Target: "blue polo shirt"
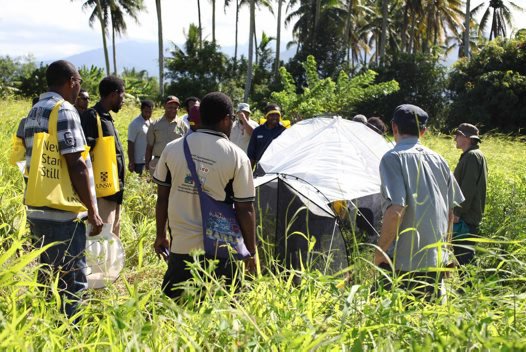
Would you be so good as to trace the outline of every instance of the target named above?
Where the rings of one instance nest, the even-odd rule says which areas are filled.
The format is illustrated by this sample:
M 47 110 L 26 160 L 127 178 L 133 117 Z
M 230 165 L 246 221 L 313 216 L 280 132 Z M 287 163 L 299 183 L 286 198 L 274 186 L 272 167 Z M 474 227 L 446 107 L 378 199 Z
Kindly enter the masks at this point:
M 464 198 L 457 183 L 446 162 L 440 155 L 420 144 L 418 137 L 410 137 L 399 140 L 395 147 L 384 155 L 380 164 L 381 190 L 384 212 L 391 205 L 399 205 L 405 207 L 405 212 L 395 241 L 388 252 L 392 259 L 397 270 L 408 271 L 426 271 L 431 267 L 436 267 L 448 263 L 448 254 L 444 247 L 447 241 L 448 215 L 455 205 L 463 202 Z
M 261 158 L 266 150 L 273 140 L 279 136 L 286 128 L 279 124 L 270 130 L 265 124 L 254 129 L 248 146 L 247 153 L 249 159 L 258 162 Z

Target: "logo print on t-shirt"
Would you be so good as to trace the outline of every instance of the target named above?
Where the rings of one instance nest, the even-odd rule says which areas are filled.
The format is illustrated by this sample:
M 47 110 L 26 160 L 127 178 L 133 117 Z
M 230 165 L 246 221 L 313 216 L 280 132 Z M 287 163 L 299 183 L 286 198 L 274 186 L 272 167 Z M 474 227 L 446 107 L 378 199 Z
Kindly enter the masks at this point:
M 106 182 L 108 179 L 108 172 L 106 171 L 101 171 L 100 173 L 100 177 L 102 182 Z
M 187 174 L 184 180 L 184 183 L 188 184 L 192 184 L 194 183 L 191 174 Z
M 64 143 L 68 146 L 72 147 L 75 146 L 75 139 L 74 139 L 72 134 L 70 131 L 66 131 L 64 134 Z

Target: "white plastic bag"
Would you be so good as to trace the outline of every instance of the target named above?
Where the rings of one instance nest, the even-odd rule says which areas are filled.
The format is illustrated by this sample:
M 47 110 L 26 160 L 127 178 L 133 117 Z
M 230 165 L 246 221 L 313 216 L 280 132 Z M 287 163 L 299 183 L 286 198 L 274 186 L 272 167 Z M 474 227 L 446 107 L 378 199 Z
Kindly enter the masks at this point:
M 86 271 L 87 275 L 88 288 L 103 288 L 117 279 L 124 266 L 125 253 L 120 239 L 111 232 L 111 224 L 104 224 L 102 231 L 98 236 L 87 236 L 86 247 L 85 253 L 87 265 Z

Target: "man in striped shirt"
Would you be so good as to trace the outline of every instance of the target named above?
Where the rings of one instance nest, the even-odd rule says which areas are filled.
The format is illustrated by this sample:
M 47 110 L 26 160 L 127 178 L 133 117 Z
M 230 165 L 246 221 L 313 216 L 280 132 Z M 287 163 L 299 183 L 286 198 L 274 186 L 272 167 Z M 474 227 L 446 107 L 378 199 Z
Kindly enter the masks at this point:
M 41 157 L 32 155 L 34 134 L 41 132 L 48 132 L 48 123 L 51 112 L 56 104 L 65 99 L 58 111 L 57 132 L 58 148 L 67 165 L 71 182 L 80 199 L 87 209 L 87 213 L 77 213 L 48 208 L 27 207 L 27 217 L 35 247 L 42 247 L 52 243 L 56 243 L 41 254 L 40 261 L 43 265 L 39 273 L 39 282 L 47 286 L 59 275 L 58 285 L 63 301 L 62 307 L 69 317 L 75 313 L 83 290 L 87 288 L 84 251 L 86 240 L 86 226 L 83 219 L 87 218 L 93 229 L 91 235 L 99 234 L 103 225 L 98 213 L 91 167 L 87 165 L 81 154 L 85 148 L 86 142 L 82 129 L 78 113 L 73 104 L 78 96 L 82 80 L 76 68 L 69 62 L 61 60 L 51 63 L 45 73 L 49 91 L 41 95 L 39 101 L 32 108 L 25 123 L 24 132 L 26 151 L 26 164 L 29 168 L 32 157 Z

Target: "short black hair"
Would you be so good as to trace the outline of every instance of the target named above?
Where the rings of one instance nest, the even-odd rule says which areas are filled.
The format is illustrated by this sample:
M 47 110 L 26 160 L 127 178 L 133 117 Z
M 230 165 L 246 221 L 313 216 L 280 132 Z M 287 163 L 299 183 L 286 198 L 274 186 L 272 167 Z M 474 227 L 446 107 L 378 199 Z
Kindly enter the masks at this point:
M 40 98 L 38 97 L 40 96 L 36 96 L 32 98 L 32 106 L 33 106 L 37 103 L 38 103 Z
M 141 110 L 145 108 L 146 107 L 153 108 L 154 106 L 154 104 L 152 100 L 142 100 L 141 103 L 141 107 L 140 105 Z
M 200 109 L 201 119 L 202 125 L 209 126 L 214 126 L 219 122 L 227 115 L 233 115 L 233 109 L 232 100 L 225 94 L 221 92 L 211 92 L 204 96 L 201 102 Z
M 264 109 L 264 114 L 265 114 L 273 110 L 276 110 L 281 111 L 281 109 L 278 104 L 272 103 L 270 103 L 266 105 Z
M 118 77 L 116 76 L 111 75 L 104 78 L 103 78 L 99 84 L 99 94 L 101 98 L 107 97 L 107 96 L 113 92 L 119 92 L 119 93 L 124 91 L 124 81 Z
M 372 117 L 367 120 L 366 126 L 367 126 L 376 132 L 382 135 L 384 135 L 387 131 L 387 127 L 383 121 L 378 117 Z
M 198 97 L 192 96 L 185 99 L 183 105 L 188 112 L 190 102 L 200 102 L 200 99 Z
M 67 82 L 73 76 L 78 72 L 75 66 L 71 62 L 64 60 L 59 60 L 50 64 L 46 70 L 46 80 L 48 87 L 57 87 L 61 86 Z

